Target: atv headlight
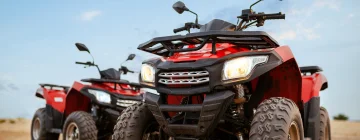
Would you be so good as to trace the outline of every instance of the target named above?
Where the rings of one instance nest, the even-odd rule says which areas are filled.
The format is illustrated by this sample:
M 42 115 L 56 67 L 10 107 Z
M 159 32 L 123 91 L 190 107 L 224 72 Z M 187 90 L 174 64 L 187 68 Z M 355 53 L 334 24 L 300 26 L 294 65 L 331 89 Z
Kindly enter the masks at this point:
M 241 57 L 226 61 L 224 65 L 222 77 L 223 80 L 228 80 L 238 78 L 246 78 L 251 72 L 255 66 L 259 64 L 266 63 L 268 59 L 268 56 L 249 56 L 245 57 Z
M 142 81 L 146 82 L 150 82 L 153 83 L 155 79 L 155 70 L 151 65 L 147 64 L 143 64 L 141 70 L 141 77 Z
M 89 93 L 94 95 L 98 101 L 104 103 L 108 103 L 110 104 L 111 102 L 111 98 L 109 94 L 103 91 L 98 90 L 88 89 L 88 91 Z

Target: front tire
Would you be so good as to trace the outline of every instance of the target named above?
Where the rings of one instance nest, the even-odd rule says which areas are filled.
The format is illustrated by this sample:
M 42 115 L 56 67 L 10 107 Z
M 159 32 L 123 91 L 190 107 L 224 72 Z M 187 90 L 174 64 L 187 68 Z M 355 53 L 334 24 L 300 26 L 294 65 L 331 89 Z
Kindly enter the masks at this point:
M 59 134 L 54 133 L 50 133 L 46 131 L 45 122 L 46 122 L 45 120 L 47 116 L 46 111 L 44 108 L 39 108 L 35 113 L 32 120 L 31 129 L 31 140 L 55 140 L 59 138 Z
M 144 103 L 137 103 L 125 109 L 119 117 L 117 121 L 117 123 L 114 128 L 114 132 L 112 138 L 114 140 L 159 140 L 159 133 L 157 132 L 159 129 L 158 125 L 154 118 L 152 114 L 146 107 Z
M 90 114 L 86 112 L 82 111 L 77 111 L 72 113 L 67 117 L 67 118 L 64 125 L 63 132 L 63 140 L 97 140 L 97 135 L 98 131 L 95 122 Z
M 321 107 L 320 110 L 320 140 L 331 140 L 331 132 L 330 121 L 327 110 L 323 107 Z
M 282 140 L 286 139 L 297 140 L 304 140 L 304 132 L 301 115 L 297 106 L 294 102 L 288 99 L 280 97 L 274 97 L 269 99 L 265 100 L 259 105 L 257 109 L 254 117 L 251 124 L 250 136 L 250 140 L 267 139 L 277 139 Z

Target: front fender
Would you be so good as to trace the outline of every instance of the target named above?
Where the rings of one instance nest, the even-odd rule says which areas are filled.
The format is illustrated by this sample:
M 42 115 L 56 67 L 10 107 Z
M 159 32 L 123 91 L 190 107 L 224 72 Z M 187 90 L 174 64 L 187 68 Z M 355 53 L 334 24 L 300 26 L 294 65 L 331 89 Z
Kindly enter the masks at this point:
M 66 97 L 65 114 L 67 116 L 73 112 L 76 111 L 84 111 L 86 112 L 90 110 L 90 105 L 91 99 L 80 92 L 81 90 L 85 85 L 82 84 L 78 82 L 74 82 L 73 86 L 72 87 L 68 93 Z

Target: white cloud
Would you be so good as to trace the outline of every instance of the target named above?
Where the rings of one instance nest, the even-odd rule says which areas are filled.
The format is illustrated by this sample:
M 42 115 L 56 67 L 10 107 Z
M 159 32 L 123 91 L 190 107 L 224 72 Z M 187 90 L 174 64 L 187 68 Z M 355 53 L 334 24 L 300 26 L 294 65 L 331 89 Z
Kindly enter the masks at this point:
M 284 31 L 281 33 L 280 34 L 277 38 L 279 40 L 292 40 L 296 39 L 297 33 L 293 30 L 287 30 L 289 31 Z
M 81 18 L 82 20 L 86 21 L 90 21 L 94 19 L 96 17 L 101 15 L 102 13 L 102 12 L 98 10 L 93 10 L 95 11 L 90 11 L 82 13 Z
M 313 5 L 316 7 L 321 7 L 319 8 L 325 7 L 335 10 L 339 11 L 338 10 L 340 9 L 339 5 L 340 7 L 340 2 L 337 0 L 316 0 Z
M 351 14 L 348 15 L 348 18 L 353 18 L 355 15 L 351 13 Z

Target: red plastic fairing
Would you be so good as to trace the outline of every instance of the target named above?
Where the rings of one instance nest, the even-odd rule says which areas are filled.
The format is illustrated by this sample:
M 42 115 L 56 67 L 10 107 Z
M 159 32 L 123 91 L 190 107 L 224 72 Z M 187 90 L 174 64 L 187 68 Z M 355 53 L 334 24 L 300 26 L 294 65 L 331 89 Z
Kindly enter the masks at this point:
M 72 87 L 66 97 L 65 115 L 66 116 L 67 116 L 73 112 L 76 111 L 87 111 L 90 109 L 89 102 L 90 104 L 90 99 L 81 93 L 80 94 L 80 90 L 84 87 L 84 85 L 78 82 L 74 82 L 73 86 Z
M 275 50 L 278 55 L 279 53 L 279 55 L 282 59 L 283 62 L 285 62 L 289 60 L 294 58 L 293 54 L 291 50 L 288 46 L 282 46 L 275 49 Z
M 322 86 L 326 83 L 327 83 L 327 79 L 326 78 L 323 74 L 319 73 L 315 73 L 309 76 L 302 76 L 302 99 L 304 103 L 308 102 L 312 97 L 318 97 Z
M 136 96 L 140 95 L 140 93 L 137 89 L 136 91 L 131 89 L 131 86 L 124 84 L 116 84 L 116 91 L 114 88 L 115 84 L 113 83 L 93 83 L 91 86 L 91 87 L 98 88 L 105 90 L 109 92 L 120 94 L 128 96 Z
M 216 44 L 217 49 L 216 54 L 213 54 L 211 53 L 212 49 L 212 44 L 210 43 L 208 44 L 207 44 L 201 49 L 197 51 L 188 52 L 184 52 L 176 53 L 174 55 L 167 58 L 167 61 L 179 62 L 186 61 L 190 61 L 202 59 L 213 58 L 220 58 L 230 54 L 241 52 L 249 51 L 250 50 L 246 48 L 236 47 L 234 45 L 227 43 Z M 191 48 L 195 46 L 194 45 L 190 45 L 187 47 Z
M 289 61 L 285 62 L 279 66 L 269 72 L 271 79 L 270 88 L 265 92 L 264 97 L 263 99 L 267 99 L 273 97 L 284 97 L 292 100 L 296 103 L 297 103 L 299 108 L 303 107 L 299 104 L 301 103 L 301 75 L 299 71 L 299 68 L 297 67 L 295 59 L 290 59 Z M 257 82 L 261 82 L 263 81 L 259 81 Z
M 259 81 L 259 77 L 251 81 L 253 90 L 254 89 L 256 89 L 256 85 L 260 82 L 268 82 L 267 85 L 270 85 L 264 94 L 263 100 L 273 97 L 284 97 L 292 100 L 296 103 L 297 103 L 299 108 L 302 108 L 301 103 L 302 96 L 301 93 L 301 74 L 299 68 L 295 59 L 291 51 L 288 46 L 282 46 L 275 49 L 273 50 L 280 56 L 282 60 L 282 64 L 279 66 L 273 69 L 266 73 L 270 75 L 270 81 Z
M 44 97 L 46 101 L 46 105 L 47 104 L 51 106 L 56 110 L 62 113 L 64 112 L 65 106 L 65 99 L 66 95 L 65 90 L 49 89 L 43 87 L 42 90 L 43 88 Z

